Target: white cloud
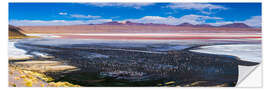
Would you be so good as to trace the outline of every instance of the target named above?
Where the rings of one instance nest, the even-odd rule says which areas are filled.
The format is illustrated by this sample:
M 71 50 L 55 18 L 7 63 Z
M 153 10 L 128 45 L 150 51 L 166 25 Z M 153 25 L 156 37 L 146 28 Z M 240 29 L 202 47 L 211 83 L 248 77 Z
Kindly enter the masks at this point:
M 206 20 L 212 19 L 216 20 L 219 19 L 223 19 L 218 17 L 213 17 L 198 15 L 186 15 L 179 18 L 176 18 L 171 16 L 167 17 L 153 16 L 147 16 L 137 19 L 127 19 L 122 21 L 128 21 L 140 23 L 152 23 L 161 24 L 176 25 L 184 23 L 197 24 L 204 24 Z M 98 24 L 106 22 L 110 22 L 113 20 L 111 19 L 97 19 L 95 20 L 75 20 L 71 21 L 63 20 L 53 20 L 49 21 L 39 20 L 13 20 L 9 21 L 9 24 L 13 25 L 22 26 L 35 26 L 42 25 L 40 26 L 53 25 L 70 25 L 87 24 Z
M 174 25 L 178 25 L 184 23 L 189 23 L 194 25 L 201 24 L 209 24 L 214 26 L 218 26 L 235 23 L 244 23 L 252 27 L 261 27 L 261 16 L 254 16 L 249 19 L 242 21 L 219 21 L 224 19 L 219 17 L 213 17 L 200 15 L 196 15 L 190 14 L 192 15 L 186 15 L 178 18 L 170 16 L 169 17 L 151 16 L 147 16 L 137 19 L 127 19 L 122 21 L 128 21 L 140 23 L 148 23 L 163 24 Z M 58 25 L 70 25 L 89 24 L 99 24 L 112 21 L 112 19 L 98 19 L 94 20 L 74 20 L 70 21 L 64 20 L 52 20 L 48 21 L 40 20 L 11 20 L 10 19 L 9 24 L 19 26 L 39 26 Z M 213 23 L 207 23 L 206 20 L 217 20 L 217 22 Z
M 77 14 L 73 14 L 69 16 L 72 16 L 70 17 L 81 18 L 87 18 L 90 19 L 88 18 L 94 19 L 102 17 L 100 16 L 86 15 Z
M 198 10 L 202 13 L 207 14 L 211 14 L 212 12 L 210 11 L 215 10 L 226 10 L 227 8 L 223 6 L 210 4 L 206 3 L 175 3 L 171 4 L 167 6 L 168 8 L 177 9 L 189 9 Z
M 261 16 L 254 16 L 246 20 L 242 21 L 224 21 L 213 23 L 206 23 L 214 26 L 219 26 L 228 24 L 237 23 L 243 23 L 249 26 L 254 27 L 261 27 L 261 25 L 262 21 Z
M 204 3 L 175 3 L 168 6 L 169 7 L 175 9 L 179 8 L 184 9 L 194 9 L 198 10 L 211 9 L 227 9 L 225 7 L 217 5 L 210 4 Z
M 100 18 L 101 16 L 85 15 L 79 14 L 69 14 L 69 16 L 75 18 L 81 18 L 94 19 Z M 57 13 L 60 15 L 65 16 L 63 15 L 68 15 L 68 13 L 64 12 Z
M 139 19 L 128 19 L 124 21 L 128 21 L 140 23 L 152 23 L 161 24 L 176 25 L 184 23 L 188 23 L 196 25 L 197 24 L 201 24 L 205 23 L 206 20 L 213 19 L 215 20 L 220 19 L 224 19 L 222 18 L 217 17 L 213 17 L 198 15 L 194 15 L 190 14 L 192 15 L 186 15 L 179 18 L 176 18 L 171 16 L 167 17 L 153 16 L 146 16 Z
M 107 22 L 111 22 L 113 20 L 109 19 L 99 19 L 95 20 L 75 20 L 71 21 L 63 20 L 52 20 L 48 21 L 40 20 L 13 20 L 9 21 L 9 24 L 17 26 L 43 26 L 58 25 L 73 25 L 88 24 L 99 24 Z
M 61 15 L 67 15 L 67 13 L 65 12 L 61 12 L 57 14 Z
M 260 16 L 255 16 L 251 17 L 251 18 L 244 21 L 239 21 L 240 23 L 244 23 L 250 26 L 255 27 L 261 27 L 262 19 L 262 17 Z
M 229 24 L 231 24 L 235 22 L 227 21 L 220 21 L 222 22 L 210 23 L 205 23 L 213 26 L 219 26 Z
M 141 7 L 150 6 L 148 5 L 153 5 L 153 3 L 84 3 L 84 4 L 97 6 L 100 7 L 106 7 L 110 6 L 110 7 L 114 6 L 121 7 L 129 7 L 137 9 L 141 9 Z

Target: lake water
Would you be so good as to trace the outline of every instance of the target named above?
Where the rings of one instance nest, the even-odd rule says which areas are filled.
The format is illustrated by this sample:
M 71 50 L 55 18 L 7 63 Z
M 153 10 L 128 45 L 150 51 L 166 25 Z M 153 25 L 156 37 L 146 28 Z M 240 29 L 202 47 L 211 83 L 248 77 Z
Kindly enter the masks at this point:
M 26 50 L 30 54 L 34 52 L 44 53 L 44 54 L 56 57 L 50 60 L 62 61 L 66 64 L 78 67 L 79 70 L 70 72 L 48 73 L 47 74 L 53 77 L 58 81 L 67 81 L 84 86 L 164 86 L 185 86 L 195 82 L 204 82 L 195 85 L 202 86 L 214 86 L 224 84 L 227 86 L 235 86 L 238 79 L 238 65 L 245 65 L 249 66 L 258 64 L 259 63 L 248 62 L 239 60 L 238 58 L 226 55 L 218 55 L 192 52 L 187 49 L 194 48 L 201 45 L 214 44 L 226 44 L 249 43 L 247 42 L 235 42 L 231 41 L 215 42 L 206 42 L 202 40 L 168 40 L 164 41 L 156 40 L 107 40 L 75 39 L 46 39 L 27 39 L 18 41 L 15 45 L 17 47 Z M 173 84 L 166 85 L 165 82 L 175 81 Z M 36 54 L 31 54 L 40 59 Z

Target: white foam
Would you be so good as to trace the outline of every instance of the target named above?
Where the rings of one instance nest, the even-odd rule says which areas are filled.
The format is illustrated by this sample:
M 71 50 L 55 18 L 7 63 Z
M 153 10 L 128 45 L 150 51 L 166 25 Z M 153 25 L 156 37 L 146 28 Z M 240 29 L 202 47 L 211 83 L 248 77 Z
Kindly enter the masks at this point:
M 50 56 L 46 53 L 37 52 L 35 51 L 36 52 L 31 52 L 31 54 L 34 54 L 32 55 L 40 57 L 45 58 L 53 58 L 53 56 Z
M 58 38 L 62 36 L 58 36 L 54 34 L 25 34 L 28 36 L 35 36 L 45 38 Z

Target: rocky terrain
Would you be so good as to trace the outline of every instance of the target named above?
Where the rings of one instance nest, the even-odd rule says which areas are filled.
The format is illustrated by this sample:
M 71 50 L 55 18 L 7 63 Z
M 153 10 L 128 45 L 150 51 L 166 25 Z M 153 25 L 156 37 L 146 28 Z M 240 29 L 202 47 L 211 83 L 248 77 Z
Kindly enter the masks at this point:
M 26 35 L 22 33 L 22 29 L 18 27 L 11 25 L 9 25 L 9 38 L 25 38 L 26 36 Z
M 27 52 L 23 50 L 16 47 L 15 44 L 17 41 L 29 38 L 32 38 L 36 36 L 26 36 L 26 35 L 22 33 L 22 29 L 15 26 L 9 25 L 9 40 L 8 44 L 9 52 L 8 50 L 9 62 L 9 74 L 8 78 L 9 78 L 8 84 L 9 82 L 9 87 L 45 87 L 43 86 L 50 87 L 63 87 L 72 86 L 76 87 L 79 85 L 74 85 L 70 83 L 66 82 L 53 82 L 52 78 L 45 75 L 44 73 L 47 72 L 59 72 L 63 71 L 76 69 L 76 67 L 67 65 L 64 65 L 63 63 L 55 61 L 46 61 L 47 58 L 48 59 L 53 57 L 43 55 L 40 53 L 32 53 L 32 55 L 27 54 Z M 33 59 L 37 56 L 42 58 L 46 60 L 39 60 Z M 35 55 L 37 55 L 36 56 L 32 56 Z

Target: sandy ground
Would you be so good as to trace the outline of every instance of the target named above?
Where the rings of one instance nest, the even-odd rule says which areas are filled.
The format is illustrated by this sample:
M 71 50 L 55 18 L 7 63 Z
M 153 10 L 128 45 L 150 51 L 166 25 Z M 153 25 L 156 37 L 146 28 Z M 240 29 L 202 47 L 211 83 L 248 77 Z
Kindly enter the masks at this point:
M 44 58 L 54 58 L 46 54 L 38 52 L 34 52 L 30 55 L 24 50 L 16 47 L 15 44 L 18 40 L 13 39 L 8 41 L 9 48 L 8 46 L 8 52 L 9 60 L 19 60 L 19 61 L 12 64 L 9 64 L 9 77 L 8 75 L 9 81 L 9 87 L 52 87 L 73 86 L 77 87 L 79 85 L 74 85 L 67 82 L 52 82 L 48 83 L 46 79 L 48 79 L 44 74 L 43 76 L 42 72 L 56 72 L 61 71 L 72 70 L 77 69 L 77 68 L 73 66 L 65 65 L 63 63 L 56 61 L 40 61 L 36 60 L 32 61 L 25 61 L 23 60 L 33 59 L 34 56 L 38 56 Z
M 9 69 L 9 87 L 41 87 L 48 86 L 48 83 L 45 81 L 38 79 L 35 75 L 31 74 L 30 75 L 30 71 L 28 71 L 17 69 L 13 67 L 10 66 Z

